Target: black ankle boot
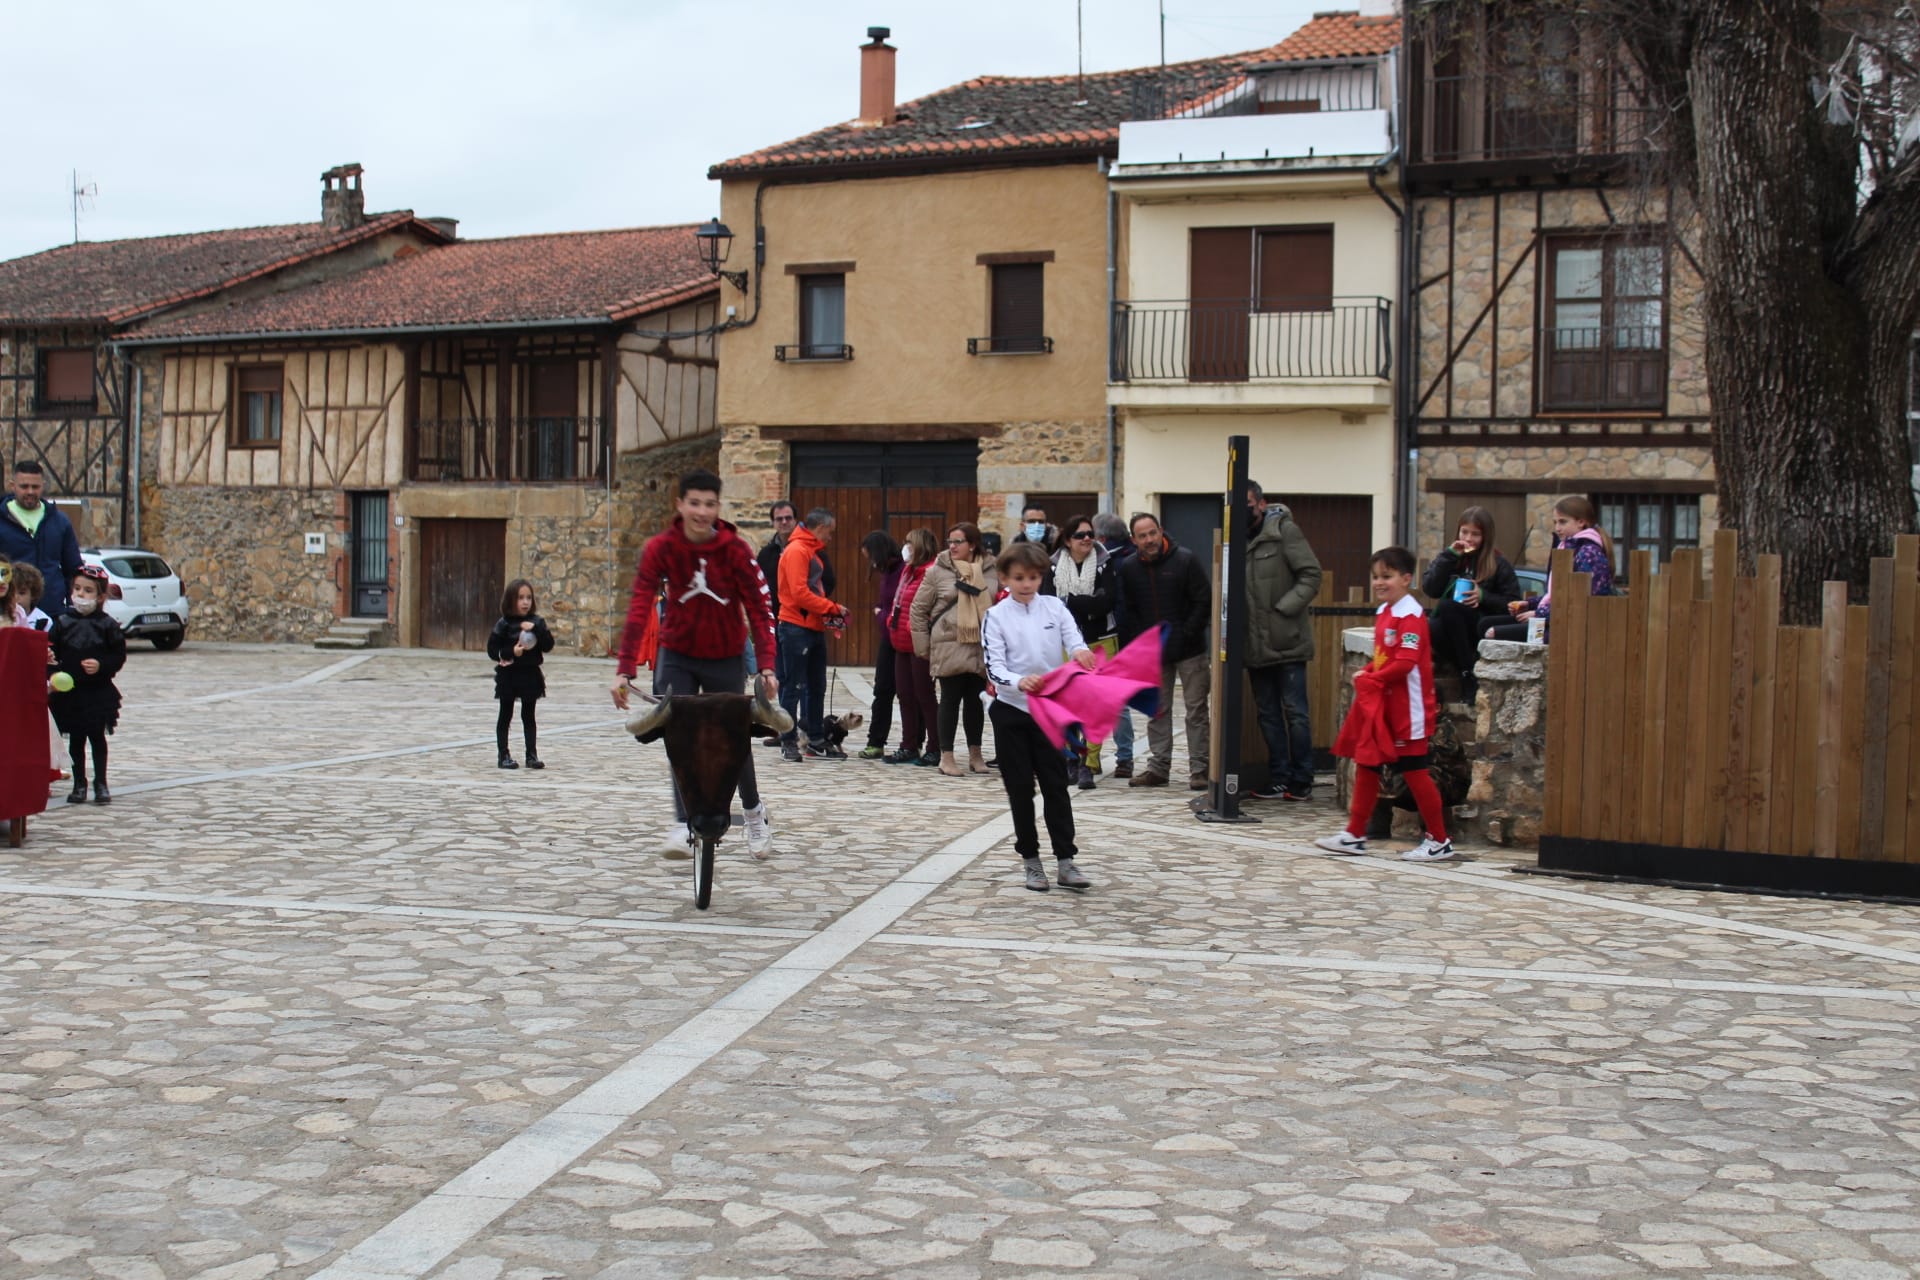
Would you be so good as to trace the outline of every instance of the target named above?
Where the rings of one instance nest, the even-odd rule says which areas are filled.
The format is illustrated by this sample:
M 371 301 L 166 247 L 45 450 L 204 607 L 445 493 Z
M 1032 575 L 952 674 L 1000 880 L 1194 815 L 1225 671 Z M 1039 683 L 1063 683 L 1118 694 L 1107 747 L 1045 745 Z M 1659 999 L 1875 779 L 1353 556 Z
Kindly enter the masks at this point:
M 109 789 L 104 781 L 95 781 L 93 788 L 94 803 L 101 805 L 109 804 L 111 800 Z
M 531 749 L 526 752 L 525 767 L 531 770 L 541 770 L 545 767 L 543 762 Z
M 73 787 L 67 798 L 67 804 L 78 804 L 85 803 L 87 798 L 87 785 L 84 775 L 76 773 Z
M 508 769 L 517 769 L 521 766 L 508 754 L 501 754 L 498 763 L 498 768 L 505 770 Z

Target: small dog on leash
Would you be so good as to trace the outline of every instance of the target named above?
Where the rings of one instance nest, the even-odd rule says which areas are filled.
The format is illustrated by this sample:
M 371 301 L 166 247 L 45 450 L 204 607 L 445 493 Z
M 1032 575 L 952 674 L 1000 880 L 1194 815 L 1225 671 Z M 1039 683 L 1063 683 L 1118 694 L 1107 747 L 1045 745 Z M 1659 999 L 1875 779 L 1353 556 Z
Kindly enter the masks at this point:
M 826 746 L 840 747 L 851 733 L 863 725 L 866 718 L 862 713 L 852 712 L 844 715 L 829 715 L 824 718 L 822 728 Z M 768 744 L 777 743 L 780 736 L 757 724 L 754 732 Z

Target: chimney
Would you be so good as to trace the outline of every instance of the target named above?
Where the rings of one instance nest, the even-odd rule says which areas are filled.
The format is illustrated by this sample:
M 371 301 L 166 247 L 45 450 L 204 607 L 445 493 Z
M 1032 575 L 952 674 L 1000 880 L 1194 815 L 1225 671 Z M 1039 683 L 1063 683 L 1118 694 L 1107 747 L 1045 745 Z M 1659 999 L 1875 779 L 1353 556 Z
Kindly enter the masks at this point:
M 881 26 L 868 27 L 869 43 L 861 46 L 860 110 L 857 124 L 864 127 L 877 127 L 893 124 L 895 119 L 895 48 L 886 43 L 891 29 Z
M 326 229 L 336 231 L 350 230 L 363 224 L 365 220 L 362 180 L 363 167 L 357 163 L 335 166 L 321 175 L 323 186 L 321 222 Z
M 455 218 L 444 216 L 423 216 L 418 220 L 431 226 L 441 233 L 449 240 L 457 240 L 457 228 L 459 220 Z

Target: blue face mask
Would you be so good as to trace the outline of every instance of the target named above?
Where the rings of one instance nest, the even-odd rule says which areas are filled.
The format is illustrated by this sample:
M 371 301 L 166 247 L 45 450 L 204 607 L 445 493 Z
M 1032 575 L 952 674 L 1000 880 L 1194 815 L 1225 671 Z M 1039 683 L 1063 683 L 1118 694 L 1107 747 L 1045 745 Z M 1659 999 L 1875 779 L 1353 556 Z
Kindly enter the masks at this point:
M 1027 539 L 1032 542 L 1038 542 L 1044 539 L 1046 531 L 1046 526 L 1044 522 L 1028 522 L 1024 527 Z

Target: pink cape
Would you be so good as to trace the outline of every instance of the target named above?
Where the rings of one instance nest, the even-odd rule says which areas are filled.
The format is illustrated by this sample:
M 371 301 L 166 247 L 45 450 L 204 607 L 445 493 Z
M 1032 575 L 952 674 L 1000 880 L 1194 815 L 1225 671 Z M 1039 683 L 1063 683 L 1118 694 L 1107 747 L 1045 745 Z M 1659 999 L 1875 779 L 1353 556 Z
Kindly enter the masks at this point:
M 48 738 L 46 732 L 48 638 L 45 634 L 24 626 L 0 627 L 0 820 L 39 814 L 46 808 L 50 763 Z
M 1150 715 L 1157 713 L 1161 673 L 1162 642 L 1159 627 L 1145 632 L 1090 672 L 1070 662 L 1046 674 L 1041 689 L 1028 695 L 1028 710 L 1047 739 L 1056 746 L 1064 747 L 1075 730 L 1089 744 L 1099 744 L 1112 734 L 1122 707 L 1132 706 Z

